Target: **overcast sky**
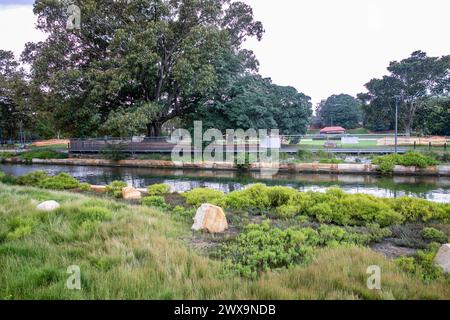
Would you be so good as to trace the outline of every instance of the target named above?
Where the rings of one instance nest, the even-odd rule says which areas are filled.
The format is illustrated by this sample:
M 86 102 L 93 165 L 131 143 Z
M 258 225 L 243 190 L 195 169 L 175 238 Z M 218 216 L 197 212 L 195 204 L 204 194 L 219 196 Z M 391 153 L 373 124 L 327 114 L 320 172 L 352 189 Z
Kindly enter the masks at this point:
M 293 86 L 298 90 L 312 97 L 314 104 L 333 94 L 346 93 L 354 95 L 365 90 L 364 86 L 371 78 L 383 76 L 390 61 L 406 58 L 415 50 L 422 50 L 433 56 L 450 55 L 450 0 L 275 0 L 243 0 L 253 6 L 256 18 L 263 22 L 266 32 L 262 41 L 249 41 L 246 46 L 255 51 L 261 65 L 259 70 L 263 76 L 271 77 L 276 84 Z M 0 49 L 13 50 L 18 56 L 27 41 L 37 41 L 44 36 L 34 29 L 35 19 L 32 12 L 32 0 L 0 0 Z

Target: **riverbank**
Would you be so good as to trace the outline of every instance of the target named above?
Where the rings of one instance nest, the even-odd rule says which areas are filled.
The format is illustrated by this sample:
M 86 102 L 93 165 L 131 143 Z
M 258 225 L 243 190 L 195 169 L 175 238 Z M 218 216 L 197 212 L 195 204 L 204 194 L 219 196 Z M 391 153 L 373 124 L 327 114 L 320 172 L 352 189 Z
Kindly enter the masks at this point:
M 0 185 L 0 212 L 8 212 L 0 216 L 1 235 L 0 248 L 0 299 L 263 299 L 448 299 L 450 294 L 448 284 L 444 280 L 434 281 L 428 284 L 417 277 L 406 273 L 392 261 L 366 247 L 350 246 L 334 246 L 317 249 L 310 263 L 289 268 L 266 272 L 257 279 L 250 279 L 222 273 L 225 262 L 202 255 L 198 250 L 190 229 L 191 221 L 185 222 L 173 212 L 85 194 L 44 190 L 36 188 Z M 378 265 L 383 271 L 383 290 L 371 290 L 367 288 L 367 266 Z M 76 265 L 81 270 L 81 290 L 66 289 L 67 267 Z M 44 214 L 36 209 L 36 204 L 48 200 L 56 200 L 61 206 L 57 211 Z
M 173 169 L 212 170 L 232 171 L 236 171 L 240 169 L 233 163 L 213 163 L 209 162 L 197 163 L 179 163 L 170 161 L 150 160 L 125 160 L 115 161 L 103 159 L 82 159 L 78 158 L 60 159 L 41 159 L 23 160 L 19 158 L 4 159 L 4 163 L 15 164 L 61 165 L 80 166 L 126 167 L 133 168 L 150 168 Z M 370 164 L 331 164 L 311 163 L 289 164 L 280 163 L 278 168 L 279 172 L 310 173 L 349 174 L 372 175 L 379 174 L 379 166 Z M 441 165 L 425 168 L 399 166 L 395 166 L 392 174 L 400 176 L 437 176 L 450 177 L 450 166 Z M 277 169 L 273 164 L 266 163 L 250 164 L 246 169 L 250 171 L 262 171 L 266 170 L 269 175 L 271 170 Z

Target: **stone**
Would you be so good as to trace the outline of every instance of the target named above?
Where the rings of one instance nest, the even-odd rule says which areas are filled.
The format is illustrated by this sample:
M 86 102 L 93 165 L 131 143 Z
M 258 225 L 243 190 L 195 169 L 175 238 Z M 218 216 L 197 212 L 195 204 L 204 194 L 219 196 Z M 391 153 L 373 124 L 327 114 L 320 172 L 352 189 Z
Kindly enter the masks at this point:
M 50 212 L 55 210 L 59 208 L 60 206 L 61 205 L 57 202 L 52 200 L 51 201 L 47 201 L 43 202 L 36 207 L 38 210 Z
M 106 192 L 106 186 L 92 185 L 91 186 L 91 191 L 95 192 L 102 193 Z
M 228 223 L 223 209 L 217 206 L 209 204 L 203 204 L 197 211 L 192 228 L 192 230 L 197 231 L 203 230 L 213 234 L 216 233 L 221 233 L 228 229 Z
M 437 265 L 443 269 L 445 273 L 450 273 L 450 244 L 444 244 L 439 250 L 436 256 L 434 261 Z
M 142 194 L 136 189 L 132 187 L 126 187 L 122 189 L 122 195 L 123 199 L 128 200 L 139 200 L 142 198 Z

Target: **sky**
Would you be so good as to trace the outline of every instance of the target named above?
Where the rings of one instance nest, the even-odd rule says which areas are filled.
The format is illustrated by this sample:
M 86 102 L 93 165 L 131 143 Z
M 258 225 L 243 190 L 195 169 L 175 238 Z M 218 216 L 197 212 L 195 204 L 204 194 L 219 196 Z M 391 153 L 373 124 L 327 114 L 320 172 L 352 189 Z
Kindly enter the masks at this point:
M 263 22 L 266 32 L 261 42 L 250 40 L 244 46 L 254 51 L 260 63 L 260 73 L 265 77 L 271 77 L 275 84 L 292 86 L 311 97 L 314 105 L 333 94 L 346 93 L 352 95 L 365 91 L 364 84 L 371 79 L 383 76 L 390 61 L 400 60 L 409 56 L 413 51 L 422 50 L 433 56 L 450 55 L 450 0 L 275 0 L 241 0 L 253 6 L 255 18 Z M 0 0 L 0 49 L 13 50 L 18 57 L 26 42 L 43 40 L 45 36 L 33 28 L 36 20 L 32 12 L 32 0 Z

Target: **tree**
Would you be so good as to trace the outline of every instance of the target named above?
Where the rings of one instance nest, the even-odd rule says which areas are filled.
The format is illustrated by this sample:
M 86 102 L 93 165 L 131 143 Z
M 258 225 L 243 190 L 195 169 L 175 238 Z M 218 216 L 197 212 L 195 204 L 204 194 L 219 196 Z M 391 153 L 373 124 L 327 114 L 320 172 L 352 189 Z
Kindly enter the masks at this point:
M 441 135 L 446 136 L 450 135 L 450 97 L 444 97 L 440 98 L 433 98 L 424 103 L 423 107 L 420 110 L 416 118 L 416 122 L 415 128 L 424 134 L 429 135 Z
M 431 97 L 440 97 L 448 95 L 450 90 L 450 56 L 436 57 L 428 57 L 425 52 L 419 51 L 415 51 L 410 57 L 399 62 L 395 61 L 390 63 L 388 70 L 391 74 L 380 79 L 372 79 L 366 86 L 368 93 L 359 95 L 366 103 L 366 110 L 371 114 L 368 119 L 385 119 L 385 124 L 387 117 L 393 118 L 394 113 L 392 111 L 395 105 L 397 99 L 400 105 L 399 116 L 400 124 L 409 136 L 416 122 L 416 116 Z
M 81 30 L 66 30 L 67 8 L 63 2 L 51 0 L 35 1 L 34 11 L 38 18 L 38 28 L 48 34 L 48 40 L 36 44 L 28 43 L 22 58 L 32 65 L 33 85 L 47 93 L 47 109 L 53 109 L 59 126 L 78 136 L 88 136 L 99 132 L 101 125 L 113 111 L 131 112 L 140 106 L 153 105 L 158 111 L 146 126 L 149 135 L 160 135 L 162 123 L 177 117 L 182 117 L 209 99 L 218 87 L 221 63 L 228 56 L 238 56 L 247 71 L 256 66 L 253 53 L 241 49 L 241 44 L 249 37 L 261 38 L 264 30 L 260 22 L 254 21 L 251 7 L 243 3 L 226 0 L 138 0 L 130 1 L 94 0 L 75 1 L 81 12 Z
M 29 105 L 29 90 L 28 85 L 25 79 L 25 74 L 16 60 L 13 53 L 9 51 L 0 50 L 0 140 L 7 138 L 16 139 L 19 135 L 19 130 L 23 130 L 25 127 L 29 127 L 33 119 L 33 114 Z
M 307 128 L 312 112 L 310 98 L 291 87 L 278 86 L 272 83 L 271 79 L 262 77 L 257 75 L 248 75 L 237 80 L 226 92 L 221 91 L 219 95 L 207 103 L 196 109 L 196 112 L 191 114 L 187 121 L 189 124 L 195 119 L 202 119 L 204 129 L 212 128 L 216 128 L 224 132 L 227 129 L 242 129 L 246 130 L 251 129 L 279 129 L 282 134 L 306 134 Z
M 323 101 L 318 105 L 317 113 L 321 120 L 323 126 L 341 126 L 347 129 L 353 129 L 360 126 L 362 119 L 362 109 L 361 102 L 350 95 L 344 94 L 334 95 Z

